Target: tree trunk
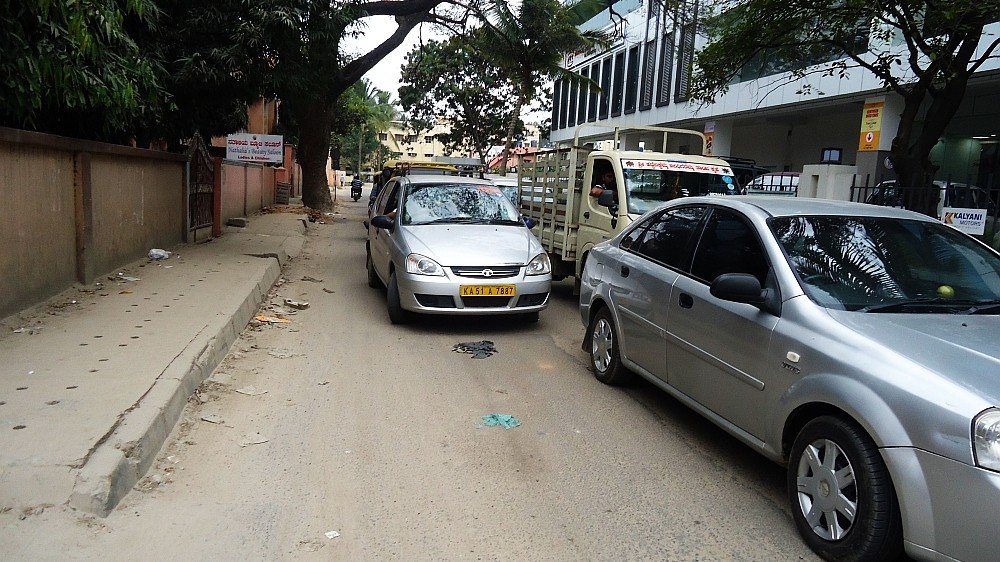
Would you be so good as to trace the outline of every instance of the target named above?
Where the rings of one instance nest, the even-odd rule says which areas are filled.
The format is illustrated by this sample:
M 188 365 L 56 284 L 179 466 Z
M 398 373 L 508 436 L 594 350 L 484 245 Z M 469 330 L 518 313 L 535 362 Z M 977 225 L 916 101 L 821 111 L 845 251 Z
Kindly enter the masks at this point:
M 526 101 L 527 96 L 522 90 L 518 95 L 517 101 L 509 124 L 504 148 L 501 154 L 501 167 L 500 176 L 506 176 L 507 170 L 507 165 L 513 140 L 514 130 L 520 116 L 520 112 Z
M 330 110 L 319 101 L 313 100 L 297 107 L 307 107 L 306 117 L 300 121 L 299 158 L 302 169 L 302 192 L 303 204 L 308 207 L 322 211 L 329 211 L 333 207 L 326 170 L 330 145 L 331 123 Z

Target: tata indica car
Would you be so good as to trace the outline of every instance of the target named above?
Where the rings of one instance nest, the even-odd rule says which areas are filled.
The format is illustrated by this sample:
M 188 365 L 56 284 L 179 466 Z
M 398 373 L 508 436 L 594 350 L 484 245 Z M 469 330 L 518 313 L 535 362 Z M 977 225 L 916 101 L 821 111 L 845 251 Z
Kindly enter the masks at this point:
M 519 314 L 529 321 L 537 321 L 539 312 L 547 306 L 551 281 L 551 269 L 549 259 L 519 212 L 499 188 L 486 180 L 459 177 L 414 175 L 394 178 L 381 191 L 368 227 L 367 257 L 368 283 L 373 287 L 386 286 L 389 318 L 394 323 L 404 323 L 412 313 L 437 314 Z
M 812 199 L 739 196 L 675 200 L 649 213 L 613 239 L 592 249 L 583 270 L 580 307 L 592 369 L 599 380 L 615 385 L 636 372 L 770 459 L 787 466 L 787 495 L 794 521 L 806 543 L 818 554 L 832 560 L 884 560 L 904 552 L 917 559 L 997 560 L 1000 548 L 1000 255 L 976 240 L 926 216 L 898 209 Z

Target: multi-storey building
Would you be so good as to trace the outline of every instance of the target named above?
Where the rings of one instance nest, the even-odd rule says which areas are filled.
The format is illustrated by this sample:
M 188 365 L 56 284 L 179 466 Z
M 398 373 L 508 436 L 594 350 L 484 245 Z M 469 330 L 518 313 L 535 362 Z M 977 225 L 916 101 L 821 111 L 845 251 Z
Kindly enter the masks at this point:
M 554 85 L 551 141 L 569 141 L 580 123 L 623 126 L 654 125 L 693 129 L 710 133 L 714 155 L 752 158 L 761 166 L 774 171 L 800 171 L 805 164 L 825 163 L 856 165 L 859 172 L 885 177 L 888 150 L 898 124 L 902 101 L 898 95 L 885 91 L 880 80 L 862 69 L 851 69 L 845 77 L 817 75 L 795 80 L 789 72 L 762 76 L 755 72 L 742 76 L 711 105 L 688 100 L 695 51 L 708 40 L 699 31 L 695 9 L 664 10 L 661 2 L 646 0 L 619 0 L 612 7 L 623 19 L 613 22 L 607 9 L 587 22 L 581 29 L 621 29 L 617 43 L 605 51 L 568 55 L 564 66 L 600 84 L 602 93 L 557 80 Z M 999 172 L 997 134 L 1000 130 L 1000 59 L 987 61 L 971 78 L 964 101 L 940 143 L 932 152 L 932 161 L 939 166 L 939 179 L 997 184 L 991 177 Z M 862 147 L 862 118 L 866 106 L 881 108 L 875 145 Z M 633 135 L 624 138 L 625 148 L 636 149 L 641 141 L 648 147 L 660 149 L 656 136 Z M 1000 34 L 1000 24 L 993 23 L 985 31 L 981 49 Z M 691 150 L 680 136 L 666 148 L 675 151 Z

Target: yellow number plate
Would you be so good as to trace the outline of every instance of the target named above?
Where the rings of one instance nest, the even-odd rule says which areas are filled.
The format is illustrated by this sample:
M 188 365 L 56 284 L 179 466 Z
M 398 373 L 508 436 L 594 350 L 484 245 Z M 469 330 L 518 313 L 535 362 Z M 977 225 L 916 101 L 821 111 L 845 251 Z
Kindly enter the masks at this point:
M 485 297 L 494 296 L 512 296 L 516 295 L 516 285 L 460 285 L 460 296 L 465 297 L 472 297 L 481 296 Z

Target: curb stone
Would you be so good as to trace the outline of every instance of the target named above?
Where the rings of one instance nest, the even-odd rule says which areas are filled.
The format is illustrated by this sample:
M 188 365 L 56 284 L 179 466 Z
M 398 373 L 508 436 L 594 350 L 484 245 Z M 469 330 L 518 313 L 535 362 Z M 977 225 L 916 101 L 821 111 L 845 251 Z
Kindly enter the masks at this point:
M 151 465 L 180 417 L 189 397 L 223 360 L 236 339 L 252 318 L 267 293 L 280 276 L 282 263 L 279 256 L 267 256 L 269 263 L 259 281 L 237 309 L 228 316 L 221 316 L 206 325 L 171 362 L 145 394 L 119 418 L 118 423 L 92 451 L 77 474 L 69 504 L 74 508 L 106 517 L 144 475 Z M 285 261 L 290 257 L 283 251 Z

